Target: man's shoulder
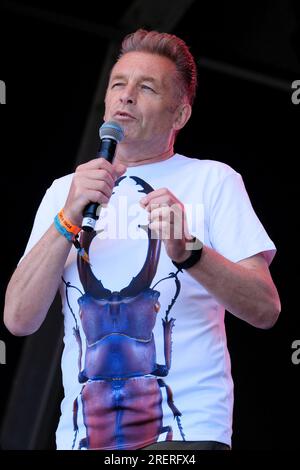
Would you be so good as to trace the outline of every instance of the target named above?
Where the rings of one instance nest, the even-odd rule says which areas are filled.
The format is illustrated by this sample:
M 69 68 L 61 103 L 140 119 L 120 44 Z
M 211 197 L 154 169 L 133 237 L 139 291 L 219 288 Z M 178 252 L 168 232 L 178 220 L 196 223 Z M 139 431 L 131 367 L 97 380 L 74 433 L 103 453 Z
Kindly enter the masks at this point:
M 69 173 L 71 174 L 64 175 L 58 178 L 54 179 L 52 185 L 54 185 L 58 187 L 60 186 L 64 186 L 67 184 L 71 184 L 74 174 L 75 173 Z
M 44 200 L 57 209 L 59 207 L 63 205 L 68 195 L 73 177 L 74 173 L 68 174 L 53 180 L 51 185 L 48 188 L 45 195 Z
M 178 159 L 184 167 L 185 166 L 191 169 L 191 171 L 198 171 L 204 174 L 209 174 L 217 178 L 222 179 L 231 174 L 236 174 L 237 172 L 229 165 L 223 162 L 211 159 L 199 157 L 188 157 L 183 155 L 177 154 Z
M 51 185 L 48 190 L 56 192 L 58 192 L 60 191 L 64 193 L 69 190 L 74 174 L 75 173 L 71 173 L 60 177 L 53 180 Z

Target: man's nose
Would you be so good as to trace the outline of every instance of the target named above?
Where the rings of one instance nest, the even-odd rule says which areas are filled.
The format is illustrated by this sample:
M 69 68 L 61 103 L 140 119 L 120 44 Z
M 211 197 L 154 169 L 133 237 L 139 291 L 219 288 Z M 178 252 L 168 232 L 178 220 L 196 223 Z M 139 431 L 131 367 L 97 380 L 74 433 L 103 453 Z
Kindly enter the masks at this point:
M 122 92 L 120 95 L 120 101 L 123 103 L 128 104 L 134 104 L 136 101 L 136 96 L 135 91 L 133 86 L 127 85 L 127 86 L 123 88 Z

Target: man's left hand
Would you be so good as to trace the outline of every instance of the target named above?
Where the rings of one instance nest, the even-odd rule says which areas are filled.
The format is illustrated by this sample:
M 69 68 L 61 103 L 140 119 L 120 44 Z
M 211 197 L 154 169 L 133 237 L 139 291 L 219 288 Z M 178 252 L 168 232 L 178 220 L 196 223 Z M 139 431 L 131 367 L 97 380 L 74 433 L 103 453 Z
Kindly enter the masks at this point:
M 189 257 L 190 253 L 186 248 L 186 244 L 193 238 L 189 233 L 188 230 L 184 206 L 166 187 L 153 191 L 141 199 L 140 203 L 149 213 L 149 228 L 151 231 L 151 236 L 162 240 L 165 246 L 166 252 L 171 259 L 177 262 L 183 262 Z

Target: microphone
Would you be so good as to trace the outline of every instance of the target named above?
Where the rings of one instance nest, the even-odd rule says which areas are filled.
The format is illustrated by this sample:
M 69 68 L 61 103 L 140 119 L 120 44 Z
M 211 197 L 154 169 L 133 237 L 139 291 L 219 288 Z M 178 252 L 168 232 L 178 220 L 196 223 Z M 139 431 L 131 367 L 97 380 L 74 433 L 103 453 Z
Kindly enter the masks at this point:
M 112 163 L 115 154 L 116 146 L 124 137 L 124 133 L 121 127 L 116 122 L 110 121 L 105 123 L 99 128 L 100 141 L 100 145 L 97 154 L 98 157 L 101 157 Z M 84 208 L 83 214 L 82 229 L 87 232 L 91 232 L 94 228 L 97 220 L 99 217 L 98 213 L 99 203 L 90 203 Z

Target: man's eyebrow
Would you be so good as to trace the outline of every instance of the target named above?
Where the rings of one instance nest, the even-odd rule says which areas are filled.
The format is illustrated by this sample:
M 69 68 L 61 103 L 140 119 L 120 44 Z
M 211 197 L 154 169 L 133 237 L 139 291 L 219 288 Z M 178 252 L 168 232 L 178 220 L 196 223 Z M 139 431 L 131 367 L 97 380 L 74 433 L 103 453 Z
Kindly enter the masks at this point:
M 151 82 L 158 85 L 159 84 L 158 80 L 153 77 L 146 75 L 144 75 L 139 78 L 139 81 L 146 81 Z
M 153 77 L 147 75 L 143 75 L 137 78 L 139 82 L 146 81 L 150 82 L 156 85 L 159 85 L 159 83 L 157 79 Z M 114 80 L 126 80 L 126 75 L 122 74 L 118 74 L 116 75 L 112 75 L 111 77 L 111 81 Z
M 114 75 L 112 74 L 110 78 L 112 80 L 121 80 L 126 78 L 125 75 L 120 74 L 116 75 Z

